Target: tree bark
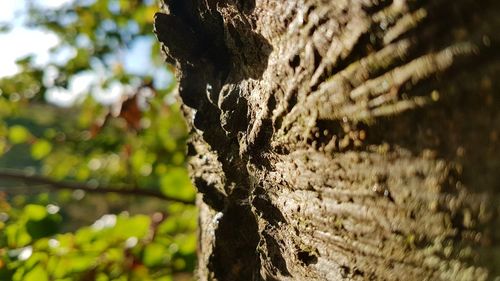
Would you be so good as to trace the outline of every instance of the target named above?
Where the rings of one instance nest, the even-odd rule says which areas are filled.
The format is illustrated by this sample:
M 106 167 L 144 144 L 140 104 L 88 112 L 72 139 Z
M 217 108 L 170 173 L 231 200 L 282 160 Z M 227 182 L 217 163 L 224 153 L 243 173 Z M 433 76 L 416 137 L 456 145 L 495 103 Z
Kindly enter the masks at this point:
M 426 1 L 404 0 L 348 0 L 336 1 L 302 0 L 275 1 L 267 0 L 168 0 L 163 13 L 156 16 L 155 29 L 168 61 L 178 67 L 179 90 L 192 131 L 189 147 L 191 176 L 199 191 L 199 250 L 198 279 L 203 280 L 495 280 L 500 277 L 500 175 L 500 59 L 500 1 L 444 0 Z

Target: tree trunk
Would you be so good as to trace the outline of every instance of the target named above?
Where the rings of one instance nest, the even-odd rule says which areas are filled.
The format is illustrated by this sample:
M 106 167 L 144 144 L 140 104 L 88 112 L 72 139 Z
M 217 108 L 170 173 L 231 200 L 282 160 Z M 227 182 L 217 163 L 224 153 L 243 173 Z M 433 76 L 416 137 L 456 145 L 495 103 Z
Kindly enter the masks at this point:
M 179 91 L 192 132 L 188 149 L 192 178 L 199 191 L 199 264 L 197 273 L 200 280 L 496 280 L 500 275 L 500 175 L 500 2 L 496 0 L 346 0 L 336 1 L 302 0 L 275 1 L 269 0 L 168 0 L 163 13 L 156 16 L 155 29 L 168 61 L 178 67 Z

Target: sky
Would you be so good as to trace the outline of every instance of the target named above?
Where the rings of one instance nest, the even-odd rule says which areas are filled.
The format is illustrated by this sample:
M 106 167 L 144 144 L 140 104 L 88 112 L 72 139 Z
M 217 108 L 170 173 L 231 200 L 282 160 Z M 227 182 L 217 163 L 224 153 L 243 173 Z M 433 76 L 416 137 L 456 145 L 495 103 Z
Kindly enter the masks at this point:
M 49 49 L 59 43 L 57 36 L 40 30 L 31 30 L 21 26 L 23 19 L 23 9 L 25 2 L 24 0 L 0 0 L 0 22 L 5 23 L 14 23 L 14 27 L 10 32 L 0 34 L 0 46 L 2 46 L 0 54 L 0 77 L 8 76 L 16 74 L 19 70 L 15 63 L 16 59 L 27 55 L 31 53 L 35 53 L 39 54 L 40 60 L 47 59 Z M 46 3 L 52 7 L 56 7 L 68 0 L 47 0 Z
M 31 54 L 35 55 L 35 62 L 43 66 L 52 59 L 57 59 L 49 55 L 49 49 L 61 43 L 57 36 L 44 30 L 23 27 L 24 15 L 23 11 L 27 1 L 35 1 L 45 7 L 52 8 L 57 8 L 73 0 L 0 0 L 0 23 L 8 23 L 14 26 L 8 33 L 0 33 L 0 78 L 18 73 L 19 69 L 16 64 L 16 60 Z M 151 38 L 139 38 L 132 44 L 131 48 L 121 55 L 125 70 L 130 73 L 140 75 L 153 75 L 158 88 L 166 87 L 174 77 L 163 68 L 157 69 L 150 60 Z M 70 106 L 84 94 L 88 92 L 90 87 L 98 82 L 102 74 L 95 71 L 87 71 L 75 76 L 69 83 L 68 89 L 60 88 L 51 88 L 46 95 L 48 101 L 60 106 Z M 92 93 L 95 99 L 105 104 L 110 104 L 119 99 L 124 86 L 114 83 L 107 89 L 98 89 Z M 71 49 L 67 51 L 62 57 L 72 55 Z M 47 79 L 50 83 L 50 74 Z

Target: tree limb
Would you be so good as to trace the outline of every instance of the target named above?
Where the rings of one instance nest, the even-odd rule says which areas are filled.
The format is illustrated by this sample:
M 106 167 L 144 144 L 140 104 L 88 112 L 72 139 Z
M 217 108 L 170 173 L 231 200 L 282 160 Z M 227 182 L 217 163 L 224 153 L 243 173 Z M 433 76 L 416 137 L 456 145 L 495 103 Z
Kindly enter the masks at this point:
M 27 183 L 44 184 L 48 188 L 54 190 L 60 190 L 64 189 L 75 190 L 81 190 L 90 193 L 104 194 L 109 193 L 115 193 L 125 195 L 153 197 L 163 200 L 181 203 L 185 204 L 194 205 L 194 201 L 168 196 L 159 192 L 138 188 L 140 187 L 105 187 L 99 186 L 95 187 L 88 184 L 83 183 L 53 180 L 42 176 L 29 174 L 18 171 L 0 170 L 0 178 L 6 179 L 17 180 Z

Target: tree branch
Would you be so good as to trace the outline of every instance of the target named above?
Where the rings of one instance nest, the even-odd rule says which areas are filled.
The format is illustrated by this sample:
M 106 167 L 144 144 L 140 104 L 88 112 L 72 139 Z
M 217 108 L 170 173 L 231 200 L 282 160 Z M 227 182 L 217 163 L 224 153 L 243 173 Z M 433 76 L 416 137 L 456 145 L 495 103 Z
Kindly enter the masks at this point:
M 95 187 L 84 183 L 61 181 L 56 181 L 42 176 L 29 174 L 17 171 L 0 170 L 0 178 L 6 179 L 17 180 L 27 183 L 41 184 L 46 185 L 48 189 L 57 190 L 65 189 L 74 190 L 82 190 L 89 193 L 95 193 L 99 194 L 114 193 L 125 195 L 139 196 L 152 197 L 164 200 L 186 204 L 190 205 L 194 205 L 194 201 L 192 200 L 181 199 L 165 195 L 159 192 L 143 189 L 136 187 L 105 187 L 99 186 Z

